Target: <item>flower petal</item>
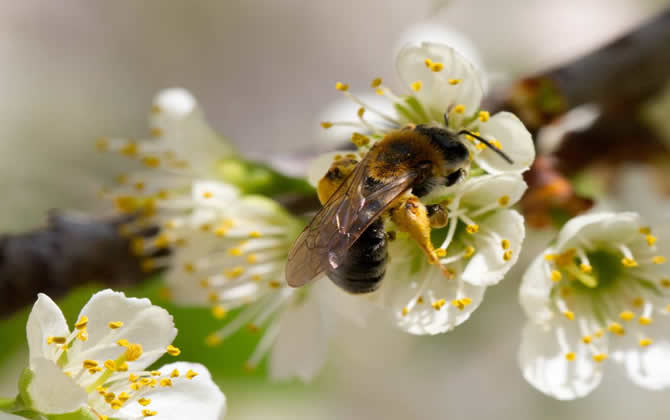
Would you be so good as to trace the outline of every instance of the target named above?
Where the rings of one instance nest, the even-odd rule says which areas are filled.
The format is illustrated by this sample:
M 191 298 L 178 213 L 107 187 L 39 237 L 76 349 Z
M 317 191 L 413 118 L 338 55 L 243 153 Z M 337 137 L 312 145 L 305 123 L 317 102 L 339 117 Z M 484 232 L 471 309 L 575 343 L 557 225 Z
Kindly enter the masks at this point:
M 519 358 L 520 364 L 524 378 L 532 385 L 540 391 L 548 395 L 561 400 L 571 400 L 585 396 L 598 386 L 602 378 L 602 369 L 599 363 L 594 362 L 587 346 L 578 344 L 578 328 L 574 326 L 567 327 L 558 323 L 552 328 L 546 328 L 529 320 L 523 328 Z M 569 360 L 565 357 L 568 351 L 574 352 L 574 360 Z
M 469 260 L 462 275 L 463 281 L 478 286 L 490 286 L 498 283 L 513 266 L 518 259 L 525 234 L 524 218 L 517 211 L 505 209 L 498 211 L 482 220 L 480 224 L 481 232 L 473 235 L 476 252 Z M 494 232 L 503 239 L 508 241 L 507 247 L 503 248 L 500 241 L 494 242 L 486 236 L 486 232 Z
M 500 112 L 490 117 L 487 122 L 478 122 L 478 130 L 483 138 L 500 141 L 503 151 L 512 159 L 514 163 L 510 164 L 489 148 L 484 149 L 474 157 L 475 162 L 482 168 L 490 173 L 498 173 L 511 172 L 520 173 L 526 171 L 534 161 L 535 157 L 535 149 L 531 135 L 520 120 L 514 114 L 507 112 Z
M 550 307 L 551 303 L 550 295 L 554 284 L 547 272 L 548 268 L 547 263 L 544 257 L 545 252 L 536 257 L 527 269 L 523 276 L 519 293 L 520 297 L 520 303 L 528 318 L 537 322 L 546 322 L 553 318 L 554 314 Z M 553 253 L 553 249 L 549 248 L 545 253 L 549 254 Z
M 180 376 L 172 379 L 172 387 L 156 387 L 143 394 L 143 398 L 150 399 L 151 403 L 144 408 L 136 403 L 126 405 L 114 414 L 114 418 L 136 418 L 141 417 L 141 409 L 147 409 L 157 412 L 156 419 L 167 420 L 181 420 L 191 418 L 201 420 L 218 420 L 224 418 L 227 409 L 226 398 L 219 388 L 213 381 L 207 368 L 201 364 L 184 362 L 177 362 L 162 366 L 159 370 L 164 376 L 169 376 L 174 369 L 179 370 Z M 191 379 L 187 379 L 184 375 L 190 370 L 198 374 Z
M 281 314 L 278 320 L 280 327 L 279 334 L 275 340 L 269 362 L 269 369 L 271 377 L 276 380 L 289 379 L 295 377 L 299 378 L 304 382 L 309 382 L 322 368 L 326 360 L 330 330 L 330 326 L 323 306 L 314 295 L 312 294 L 302 300 L 294 299 Z
M 512 173 L 503 173 L 505 174 L 486 175 L 470 178 L 458 187 L 462 193 L 461 200 L 462 205 L 475 209 L 479 207 L 487 206 L 494 200 L 506 199 L 507 203 L 506 206 L 510 206 L 518 202 L 523 194 L 527 190 L 527 185 L 520 174 Z
M 628 348 L 623 351 L 623 363 L 630 379 L 639 386 L 649 389 L 656 390 L 664 389 L 670 387 L 670 337 L 668 337 L 668 331 L 670 331 L 670 316 L 666 314 L 659 314 L 651 325 L 645 326 L 641 328 L 640 334 L 644 334 L 643 338 L 648 338 L 652 339 L 652 344 L 644 347 L 640 347 L 638 338 L 633 336 L 634 343 L 629 343 Z
M 27 391 L 30 398 L 32 408 L 44 414 L 61 414 L 75 411 L 87 403 L 88 396 L 84 389 L 79 386 L 74 380 L 69 377 L 58 367 L 54 361 L 41 357 L 35 357 L 31 362 L 32 379 L 27 387 Z
M 115 359 L 123 352 L 123 348 L 115 343 L 120 339 L 125 339 L 132 343 L 140 344 L 143 349 L 142 355 L 138 360 L 129 362 L 130 370 L 142 370 L 163 355 L 167 346 L 173 341 L 177 333 L 172 317 L 166 310 L 154 305 L 147 299 L 127 298 L 124 293 L 113 291 L 108 289 L 96 293 L 81 310 L 80 317 L 88 316 L 88 340 L 79 344 L 80 348 L 76 353 L 77 359 L 68 361 L 78 366 L 84 359 L 101 360 Z M 122 327 L 115 329 L 110 329 L 109 322 L 123 322 Z
M 158 141 L 162 142 L 169 150 L 176 152 L 178 156 L 187 158 L 191 163 L 202 167 L 195 168 L 207 172 L 213 171 L 216 160 L 232 155 L 234 151 L 231 145 L 208 125 L 196 100 L 190 92 L 181 88 L 171 88 L 162 91 L 156 96 L 150 122 L 151 127 L 159 133 Z
M 31 311 L 26 326 L 31 364 L 33 359 L 40 358 L 54 359 L 56 348 L 54 344 L 47 344 L 48 337 L 67 337 L 70 333 L 65 318 L 58 306 L 45 294 L 39 293 L 38 298 Z
M 631 212 L 617 213 L 602 212 L 598 213 L 587 214 L 573 218 L 565 224 L 559 233 L 555 247 L 558 252 L 577 246 L 582 246 L 582 239 L 614 244 L 627 242 L 635 236 L 639 234 L 638 230 L 639 226 L 639 215 Z
M 465 115 L 474 114 L 479 108 L 483 93 L 483 85 L 479 73 L 472 64 L 453 49 L 445 45 L 433 43 L 423 43 L 419 46 L 409 46 L 404 48 L 399 52 L 396 62 L 397 71 L 401 79 L 408 87 L 417 81 L 421 81 L 422 85 L 421 89 L 414 94 L 421 103 L 431 119 L 442 123 L 444 114 L 451 106 L 460 105 L 465 106 Z M 434 63 L 440 63 L 445 67 L 437 73 L 426 66 L 426 59 L 430 59 Z M 457 84 L 448 83 L 450 79 L 459 80 Z

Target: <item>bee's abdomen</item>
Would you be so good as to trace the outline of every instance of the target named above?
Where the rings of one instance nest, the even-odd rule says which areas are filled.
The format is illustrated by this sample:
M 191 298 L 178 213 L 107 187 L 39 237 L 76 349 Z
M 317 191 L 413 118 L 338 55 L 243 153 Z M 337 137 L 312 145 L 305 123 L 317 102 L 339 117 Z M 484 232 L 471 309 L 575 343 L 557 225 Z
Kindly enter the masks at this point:
M 359 294 L 372 292 L 378 288 L 385 273 L 388 257 L 386 235 L 383 221 L 377 218 L 361 235 L 351 247 L 343 263 L 337 269 L 327 273 L 328 277 L 336 284 L 349 293 Z

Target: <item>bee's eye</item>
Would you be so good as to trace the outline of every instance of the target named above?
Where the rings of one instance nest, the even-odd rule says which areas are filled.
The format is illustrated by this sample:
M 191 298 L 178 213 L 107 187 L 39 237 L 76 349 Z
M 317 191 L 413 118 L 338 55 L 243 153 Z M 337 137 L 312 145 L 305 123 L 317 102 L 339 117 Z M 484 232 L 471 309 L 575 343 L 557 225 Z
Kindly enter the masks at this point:
M 459 182 L 464 179 L 466 175 L 466 171 L 462 168 L 459 168 L 459 169 L 453 172 L 447 176 L 445 185 L 447 186 L 451 186 Z

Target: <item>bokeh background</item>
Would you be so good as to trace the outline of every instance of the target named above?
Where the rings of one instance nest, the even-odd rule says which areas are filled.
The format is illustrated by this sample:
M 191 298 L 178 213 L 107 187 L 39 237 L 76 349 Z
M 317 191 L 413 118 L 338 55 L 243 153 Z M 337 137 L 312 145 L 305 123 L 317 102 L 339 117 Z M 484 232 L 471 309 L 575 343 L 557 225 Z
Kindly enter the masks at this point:
M 353 89 L 364 88 L 377 75 L 393 81 L 395 49 L 428 23 L 428 34 L 451 31 L 469 39 L 491 80 L 511 78 L 547 68 L 583 54 L 670 6 L 669 0 L 573 0 L 551 1 L 509 0 L 355 0 L 227 0 L 223 1 L 121 0 L 112 2 L 73 0 L 66 2 L 24 0 L 0 4 L 0 232 L 20 232 L 42 225 L 48 208 L 99 209 L 98 189 L 119 169 L 95 155 L 94 139 L 102 135 L 144 136 L 147 131 L 146 120 L 151 99 L 159 89 L 180 85 L 195 93 L 212 124 L 250 157 L 261 159 L 313 148 L 321 137 L 317 125 L 322 110 L 337 97 L 333 85 L 338 79 L 350 83 Z M 327 367 L 313 383 L 268 383 L 261 371 L 249 375 L 241 368 L 257 337 L 242 331 L 221 348 L 211 349 L 199 343 L 215 325 L 196 321 L 208 314 L 167 307 L 175 314 L 184 359 L 203 361 L 210 367 L 229 399 L 229 419 L 440 419 L 466 416 L 470 419 L 656 419 L 670 416 L 669 392 L 649 392 L 633 386 L 614 365 L 608 370 L 603 383 L 590 397 L 566 404 L 547 398 L 525 383 L 518 368 L 516 356 L 523 316 L 516 298 L 523 259 L 502 284 L 489 290 L 487 300 L 467 323 L 447 335 L 415 338 L 393 330 L 385 320 L 372 320 L 366 330 L 347 324 L 339 325 Z M 0 396 L 14 394 L 15 378 L 24 362 L 25 312 L 0 325 Z M 71 320 L 94 289 L 79 290 L 63 302 Z M 527 255 L 536 252 L 546 238 L 537 235 L 526 244 Z M 157 296 L 158 285 L 153 283 L 128 293 Z

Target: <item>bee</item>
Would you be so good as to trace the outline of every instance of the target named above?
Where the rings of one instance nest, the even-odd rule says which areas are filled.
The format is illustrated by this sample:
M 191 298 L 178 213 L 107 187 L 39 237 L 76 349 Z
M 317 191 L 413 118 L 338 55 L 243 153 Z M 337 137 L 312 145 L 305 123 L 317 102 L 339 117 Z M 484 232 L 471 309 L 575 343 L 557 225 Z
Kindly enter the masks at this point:
M 432 264 L 439 264 L 439 258 L 430 239 L 431 229 L 443 227 L 448 223 L 447 210 L 439 205 L 425 205 L 419 200 L 434 188 L 441 185 L 451 186 L 464 179 L 470 164 L 470 153 L 460 137 L 466 134 L 476 138 L 511 164 L 511 159 L 484 139 L 466 130 L 455 132 L 442 127 L 426 125 L 411 125 L 391 132 L 375 144 L 359 162 L 352 154 L 334 162 L 317 187 L 318 196 L 323 206 L 299 236 L 289 253 L 286 269 L 286 278 L 289 285 L 295 287 L 303 286 L 324 272 L 337 285 L 349 293 L 358 294 L 373 292 L 379 287 L 384 276 L 389 258 L 387 248 L 388 237 L 385 228 L 385 222 L 390 219 L 400 231 L 406 232 L 420 247 Z M 449 271 L 442 266 L 445 275 L 450 276 Z

